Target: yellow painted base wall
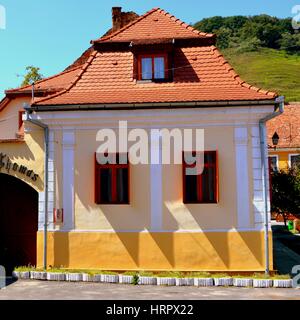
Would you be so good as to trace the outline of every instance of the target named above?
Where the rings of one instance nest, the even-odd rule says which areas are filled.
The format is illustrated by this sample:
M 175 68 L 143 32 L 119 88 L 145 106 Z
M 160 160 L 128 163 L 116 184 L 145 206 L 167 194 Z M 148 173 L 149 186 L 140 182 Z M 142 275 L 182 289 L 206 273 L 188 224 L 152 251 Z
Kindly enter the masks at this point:
M 195 233 L 151 233 L 147 232 L 125 233 L 85 232 L 48 232 L 48 266 L 81 269 L 122 270 L 179 270 L 186 271 L 190 270 L 229 271 L 264 271 L 264 232 L 217 232 Z M 38 232 L 38 267 L 43 266 L 43 232 Z M 273 269 L 272 246 L 271 242 L 270 247 L 270 268 Z

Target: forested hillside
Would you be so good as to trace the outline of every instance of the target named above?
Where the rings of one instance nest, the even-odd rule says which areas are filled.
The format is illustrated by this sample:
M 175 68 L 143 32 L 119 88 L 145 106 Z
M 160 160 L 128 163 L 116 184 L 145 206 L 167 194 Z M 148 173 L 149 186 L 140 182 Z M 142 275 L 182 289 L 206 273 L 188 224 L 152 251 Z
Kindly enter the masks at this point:
M 215 33 L 217 36 L 217 45 L 227 59 L 244 80 L 256 86 L 271 90 L 275 90 L 280 94 L 285 95 L 287 101 L 300 101 L 300 32 L 296 32 L 293 28 L 291 18 L 281 19 L 264 15 L 249 17 L 242 16 L 222 17 L 218 16 L 204 19 L 196 23 L 195 27 L 204 32 Z

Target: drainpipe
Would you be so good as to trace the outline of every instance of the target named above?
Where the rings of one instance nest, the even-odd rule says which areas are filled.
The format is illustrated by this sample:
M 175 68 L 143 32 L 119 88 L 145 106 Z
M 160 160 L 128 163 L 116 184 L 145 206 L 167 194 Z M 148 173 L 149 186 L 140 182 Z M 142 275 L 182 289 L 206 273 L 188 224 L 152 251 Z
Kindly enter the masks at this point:
M 45 169 L 44 174 L 44 192 L 45 196 L 44 203 L 44 240 L 43 257 L 43 261 L 44 269 L 46 272 L 47 268 L 47 235 L 48 229 L 47 231 L 48 225 L 48 170 L 49 148 L 49 129 L 47 125 L 37 120 L 32 119 L 30 115 L 30 107 L 27 105 L 24 107 L 26 118 L 25 120 L 43 129 L 44 131 L 44 144 L 45 154 L 44 165 Z
M 280 95 L 274 102 L 280 106 L 276 111 L 259 120 L 260 143 L 261 159 L 262 180 L 263 182 L 264 216 L 264 229 L 265 233 L 264 237 L 265 249 L 265 274 L 269 274 L 270 270 L 269 261 L 269 217 L 268 213 L 269 209 L 268 202 L 268 195 L 269 197 L 268 190 L 267 181 L 268 177 L 267 164 L 267 158 L 265 152 L 267 150 L 266 135 L 266 122 L 278 116 L 284 112 L 284 97 Z

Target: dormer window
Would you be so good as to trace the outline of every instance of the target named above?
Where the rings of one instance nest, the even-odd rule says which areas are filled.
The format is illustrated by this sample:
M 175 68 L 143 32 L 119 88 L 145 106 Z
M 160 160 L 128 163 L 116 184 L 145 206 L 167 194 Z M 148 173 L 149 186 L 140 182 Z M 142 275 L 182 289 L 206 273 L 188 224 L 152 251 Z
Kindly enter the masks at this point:
M 149 54 L 145 55 L 140 55 L 138 58 L 138 80 L 163 80 L 167 79 L 167 74 L 168 74 L 167 70 L 168 62 L 167 58 L 167 54 Z

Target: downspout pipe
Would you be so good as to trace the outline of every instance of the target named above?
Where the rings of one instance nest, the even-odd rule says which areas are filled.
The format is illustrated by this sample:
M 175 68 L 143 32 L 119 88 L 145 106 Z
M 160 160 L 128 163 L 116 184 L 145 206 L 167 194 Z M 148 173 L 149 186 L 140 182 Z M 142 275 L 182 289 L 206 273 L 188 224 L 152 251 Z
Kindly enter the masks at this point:
M 278 105 L 274 112 L 259 120 L 260 145 L 261 159 L 261 163 L 262 183 L 263 189 L 264 211 L 264 236 L 265 258 L 265 274 L 269 275 L 270 270 L 269 255 L 269 203 L 268 199 L 269 197 L 267 180 L 268 182 L 268 172 L 267 167 L 268 169 L 266 150 L 267 152 L 266 129 L 266 122 L 278 116 L 284 112 L 284 97 L 280 95 L 275 101 L 275 105 Z
M 48 222 L 48 171 L 49 149 L 49 127 L 45 124 L 38 120 L 35 120 L 31 118 L 31 114 L 30 107 L 27 105 L 24 106 L 25 114 L 25 121 L 27 121 L 43 129 L 44 131 L 44 147 L 45 151 L 44 166 L 45 170 L 44 171 L 44 192 L 45 196 L 44 201 L 44 238 L 43 259 L 43 265 L 45 272 L 47 269 L 47 244 Z

